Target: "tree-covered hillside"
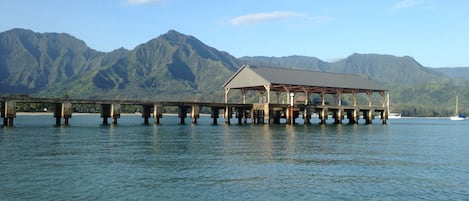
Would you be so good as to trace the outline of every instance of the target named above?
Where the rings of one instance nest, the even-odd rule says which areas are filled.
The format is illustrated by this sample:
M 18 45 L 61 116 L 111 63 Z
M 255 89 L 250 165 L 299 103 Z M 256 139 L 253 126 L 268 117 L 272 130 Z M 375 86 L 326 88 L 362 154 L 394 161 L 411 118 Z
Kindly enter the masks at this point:
M 460 108 L 463 113 L 469 113 L 469 78 L 467 68 L 432 68 L 424 67 L 411 57 L 398 57 L 390 55 L 366 54 L 354 54 L 336 62 L 326 62 L 314 57 L 298 56 L 276 57 L 266 57 L 260 56 L 236 58 L 227 53 L 208 46 L 193 36 L 187 35 L 171 30 L 130 50 L 121 48 L 110 52 L 99 52 L 88 47 L 85 42 L 65 33 L 39 33 L 23 29 L 14 29 L 0 33 L 0 95 L 17 94 L 45 97 L 56 97 L 120 99 L 185 100 L 210 101 L 223 101 L 223 92 L 222 86 L 243 64 L 355 74 L 371 79 L 388 88 L 391 95 L 391 109 L 395 112 L 400 112 L 408 116 L 448 116 L 454 113 L 455 96 L 459 96 Z

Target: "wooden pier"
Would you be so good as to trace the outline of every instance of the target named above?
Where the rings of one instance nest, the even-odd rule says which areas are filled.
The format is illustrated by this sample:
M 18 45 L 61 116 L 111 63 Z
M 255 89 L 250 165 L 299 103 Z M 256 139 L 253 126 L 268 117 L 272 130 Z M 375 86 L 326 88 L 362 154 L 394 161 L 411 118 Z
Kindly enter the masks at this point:
M 231 119 L 235 113 L 238 124 L 246 124 L 250 118 L 250 123 L 257 124 L 278 124 L 282 118 L 289 124 L 296 124 L 295 120 L 301 115 L 305 124 L 309 124 L 313 113 L 317 114 L 321 124 L 325 124 L 327 119 L 332 116 L 335 124 L 342 124 L 345 116 L 350 124 L 357 124 L 360 116 L 365 120 L 365 124 L 371 124 L 375 116 L 379 116 L 383 124 L 387 124 L 388 114 L 386 106 L 386 90 L 373 81 L 356 75 L 319 72 L 300 70 L 250 66 L 244 65 L 223 85 L 225 92 L 224 103 L 204 102 L 129 100 L 64 99 L 52 98 L 38 98 L 26 96 L 8 96 L 0 97 L 1 105 L 1 114 L 4 126 L 13 126 L 13 122 L 16 115 L 16 103 L 48 103 L 53 105 L 53 115 L 56 125 L 68 125 L 73 112 L 74 105 L 86 104 L 91 105 L 101 105 L 102 125 L 109 125 L 108 118 L 112 119 L 112 124 L 116 124 L 121 115 L 121 105 L 137 105 L 142 107 L 142 116 L 144 124 L 148 124 L 151 117 L 156 125 L 163 116 L 164 107 L 172 106 L 178 107 L 178 115 L 181 124 L 185 124 L 185 120 L 189 113 L 193 124 L 197 124 L 197 120 L 200 115 L 201 108 L 210 108 L 210 115 L 213 120 L 212 124 L 218 124 L 221 110 L 226 124 L 231 124 Z M 249 91 L 260 100 L 256 103 L 247 103 Z M 231 90 L 240 90 L 242 97 L 230 98 L 229 95 Z M 320 97 L 320 102 L 312 102 L 310 97 L 313 93 Z M 351 103 L 347 104 L 342 103 L 344 96 L 348 96 Z M 327 97 L 334 100 L 333 105 L 326 102 Z M 359 96 L 367 101 L 359 104 Z M 299 102 L 298 95 L 303 95 L 303 100 Z M 378 99 L 373 95 L 378 94 Z
M 326 106 L 321 106 L 298 104 L 291 105 L 287 104 L 277 104 L 255 103 L 246 104 L 224 103 L 192 102 L 171 102 L 167 101 L 159 102 L 131 100 L 104 100 L 80 99 L 38 98 L 25 96 L 9 96 L 0 98 L 1 106 L 1 116 L 3 119 L 3 125 L 9 127 L 14 125 L 13 123 L 16 116 L 16 103 L 45 103 L 53 105 L 53 118 L 55 118 L 55 125 L 69 125 L 74 110 L 74 106 L 81 105 L 97 105 L 101 106 L 102 125 L 114 124 L 118 124 L 118 119 L 121 118 L 121 105 L 136 105 L 141 106 L 141 114 L 144 124 L 150 124 L 150 118 L 153 118 L 153 123 L 157 125 L 160 124 L 160 118 L 163 118 L 163 107 L 178 107 L 178 116 L 180 120 L 180 124 L 186 124 L 185 120 L 189 115 L 192 124 L 196 124 L 202 108 L 210 108 L 210 117 L 213 119 L 212 124 L 218 124 L 218 119 L 221 113 L 223 116 L 225 124 L 232 124 L 231 120 L 234 116 L 237 120 L 236 124 L 247 124 L 248 122 L 254 124 L 279 124 L 281 119 L 285 119 L 288 124 L 292 123 L 296 124 L 300 123 L 309 124 L 313 113 L 317 113 L 321 124 L 326 124 L 326 119 L 331 115 L 334 119 L 334 123 L 341 124 L 345 115 L 349 119 L 348 123 L 354 124 L 358 123 L 359 116 L 363 116 L 366 124 L 371 124 L 375 116 L 380 116 L 383 123 L 386 123 L 387 116 L 385 107 L 374 106 L 370 107 L 366 106 L 357 107 L 337 106 L 330 105 Z M 301 116 L 304 122 L 290 122 Z

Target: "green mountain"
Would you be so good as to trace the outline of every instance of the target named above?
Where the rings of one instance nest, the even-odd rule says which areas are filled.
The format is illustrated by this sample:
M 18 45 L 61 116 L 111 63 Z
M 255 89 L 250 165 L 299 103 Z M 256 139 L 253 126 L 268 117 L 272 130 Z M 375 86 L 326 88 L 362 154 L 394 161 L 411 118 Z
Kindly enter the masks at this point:
M 84 42 L 64 33 L 60 34 L 54 33 L 35 33 L 31 31 L 22 29 L 14 29 L 0 34 L 0 93 L 35 93 L 53 85 L 59 82 L 84 73 L 94 68 L 90 61 L 103 56 L 104 53 L 93 50 L 87 47 Z
M 223 96 L 221 86 L 239 67 L 235 58 L 224 52 L 219 51 L 202 43 L 194 37 L 181 34 L 172 30 L 167 33 L 138 46 L 125 57 L 120 58 L 111 65 L 91 72 L 82 79 L 72 82 L 72 85 L 66 87 L 71 91 L 67 93 L 75 95 L 87 94 L 85 91 L 78 94 L 73 94 L 74 91 L 78 91 L 83 87 L 80 85 L 88 83 L 91 93 L 86 96 L 91 97 L 145 98 L 163 100 L 206 100 L 211 99 L 220 101 Z M 99 90 L 99 95 L 94 93 Z
M 172 30 L 131 50 L 121 48 L 108 53 L 99 52 L 88 48 L 84 42 L 67 34 L 47 33 L 36 33 L 30 30 L 14 29 L 0 34 L 0 70 L 1 74 L 0 93 L 19 93 L 40 96 L 61 96 L 65 95 L 78 98 L 148 98 L 165 100 L 174 99 L 215 99 L 219 101 L 223 94 L 221 86 L 239 67 L 237 60 L 226 52 L 219 51 L 202 43 L 194 37 L 185 35 Z
M 279 57 L 244 57 L 237 59 L 227 53 L 208 46 L 194 37 L 172 30 L 130 50 L 122 48 L 109 52 L 99 52 L 88 47 L 83 41 L 64 33 L 36 33 L 30 30 L 15 29 L 0 33 L 0 95 L 11 94 L 25 94 L 44 97 L 57 97 L 68 96 L 74 98 L 119 99 L 129 99 L 174 100 L 223 101 L 222 85 L 243 64 L 357 74 L 379 82 L 389 88 L 392 95 L 391 107 L 396 111 L 411 116 L 449 116 L 454 110 L 454 97 L 459 94 L 461 111 L 465 113 L 465 109 L 469 104 L 469 80 L 465 68 L 458 69 L 444 68 L 437 69 L 424 67 L 411 57 L 398 57 L 390 55 L 366 54 L 354 54 L 344 59 L 334 62 L 326 62 L 314 57 L 297 56 Z

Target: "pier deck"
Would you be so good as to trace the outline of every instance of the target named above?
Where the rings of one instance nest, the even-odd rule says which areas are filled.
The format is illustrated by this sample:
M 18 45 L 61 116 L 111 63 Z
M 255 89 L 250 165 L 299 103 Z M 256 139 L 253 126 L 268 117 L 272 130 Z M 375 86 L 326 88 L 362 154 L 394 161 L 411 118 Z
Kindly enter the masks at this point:
M 188 116 L 192 119 L 192 124 L 196 124 L 200 114 L 201 108 L 210 108 L 210 116 L 213 120 L 213 124 L 218 124 L 217 120 L 222 112 L 225 124 L 231 124 L 231 120 L 234 114 L 239 124 L 245 124 L 249 122 L 255 124 L 276 124 L 280 123 L 280 119 L 286 119 L 288 123 L 297 123 L 288 121 L 297 118 L 301 116 L 304 120 L 304 124 L 310 124 L 310 120 L 313 113 L 317 113 L 323 124 L 330 115 L 334 118 L 336 123 L 341 124 L 345 113 L 350 123 L 358 123 L 358 119 L 361 113 L 367 124 L 370 124 L 375 116 L 379 115 L 385 124 L 386 118 L 386 108 L 377 106 L 357 106 L 315 105 L 295 104 L 292 106 L 288 104 L 260 103 L 248 103 L 244 104 L 236 103 L 232 103 L 169 101 L 131 100 L 113 100 L 91 99 L 72 99 L 50 98 L 42 98 L 26 96 L 6 96 L 0 97 L 1 107 L 1 114 L 4 126 L 13 126 L 13 121 L 16 116 L 16 103 L 44 103 L 53 105 L 53 113 L 56 125 L 68 125 L 76 105 L 96 105 L 101 106 L 101 116 L 103 120 L 102 124 L 109 125 L 108 118 L 112 118 L 112 124 L 117 124 L 117 119 L 121 117 L 121 113 L 120 109 L 122 105 L 134 105 L 141 106 L 142 110 L 141 114 L 145 124 L 150 124 L 149 119 L 154 118 L 154 124 L 159 124 L 163 114 L 163 107 L 178 107 L 178 115 L 181 124 L 185 124 L 185 120 Z

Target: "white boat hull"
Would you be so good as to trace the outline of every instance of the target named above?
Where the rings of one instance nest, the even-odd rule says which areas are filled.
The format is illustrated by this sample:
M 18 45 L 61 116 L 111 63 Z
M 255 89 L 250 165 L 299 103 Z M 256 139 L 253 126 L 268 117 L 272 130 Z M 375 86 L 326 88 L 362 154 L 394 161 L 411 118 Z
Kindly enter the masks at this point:
M 389 113 L 388 119 L 400 119 L 401 117 L 401 113 Z
M 450 117 L 450 120 L 456 121 L 465 120 L 465 118 L 463 117 L 457 116 L 454 116 Z

